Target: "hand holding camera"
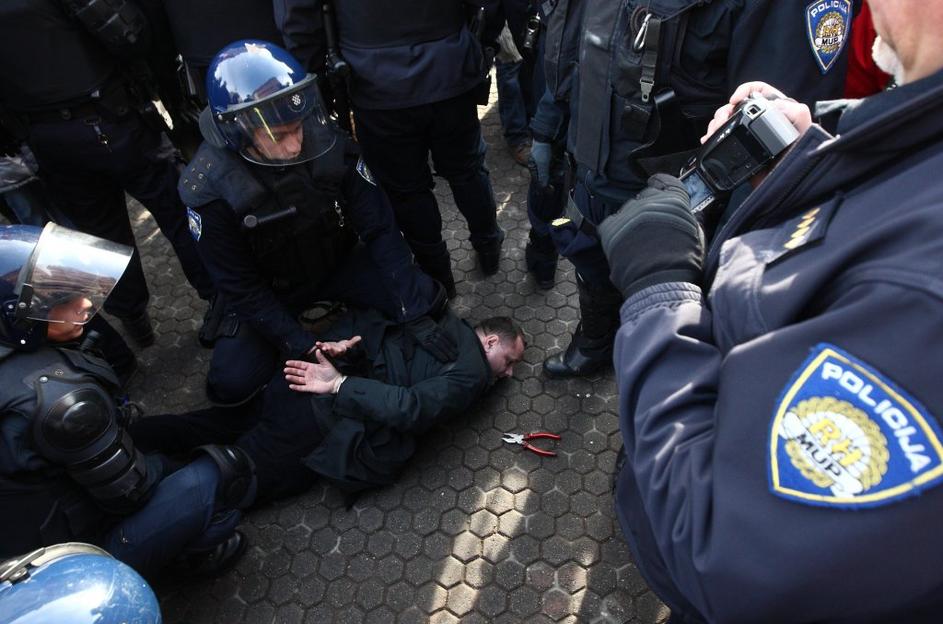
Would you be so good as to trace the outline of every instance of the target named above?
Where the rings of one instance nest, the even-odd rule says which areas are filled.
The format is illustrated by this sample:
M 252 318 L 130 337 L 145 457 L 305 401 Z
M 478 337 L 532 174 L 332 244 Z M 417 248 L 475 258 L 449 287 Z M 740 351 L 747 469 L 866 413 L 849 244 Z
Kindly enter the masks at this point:
M 803 117 L 803 111 L 808 114 L 808 109 L 799 103 L 780 100 L 768 100 L 764 93 L 774 98 L 783 95 L 765 83 L 746 83 L 736 91 L 729 104 L 718 110 L 709 126 L 709 134 L 698 152 L 684 168 L 680 177 L 688 190 L 691 200 L 691 209 L 708 231 L 731 191 L 766 169 L 773 160 L 798 138 L 800 131 L 784 110 L 788 111 L 798 122 L 811 124 L 811 119 Z M 763 85 L 751 92 L 750 85 Z

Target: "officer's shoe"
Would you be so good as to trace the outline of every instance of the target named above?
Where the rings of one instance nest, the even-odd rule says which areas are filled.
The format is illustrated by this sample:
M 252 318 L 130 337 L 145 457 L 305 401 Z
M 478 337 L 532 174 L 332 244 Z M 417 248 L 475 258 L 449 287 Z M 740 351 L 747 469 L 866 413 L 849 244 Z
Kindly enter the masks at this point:
M 545 375 L 551 378 L 561 378 L 587 376 L 596 372 L 611 362 L 612 358 L 612 345 L 613 337 L 608 335 L 597 338 L 587 338 L 579 325 L 566 351 L 552 355 L 544 361 L 543 368 Z
M 244 553 L 247 546 L 247 540 L 242 532 L 236 531 L 230 537 L 211 550 L 203 553 L 186 555 L 173 566 L 173 572 L 191 578 L 212 578 L 220 575 L 233 567 Z
M 604 350 L 583 350 L 573 342 L 565 352 L 558 353 L 547 358 L 543 363 L 543 370 L 547 377 L 554 378 L 582 377 L 593 374 L 611 362 L 612 352 L 611 346 Z
M 558 260 L 558 253 L 552 241 L 547 237 L 536 237 L 532 235 L 525 249 L 525 258 L 527 269 L 533 276 L 538 288 L 544 290 L 551 289 L 555 283 L 555 276 Z
M 132 340 L 139 346 L 143 348 L 153 345 L 156 340 L 151 320 L 149 313 L 145 310 L 141 315 L 135 318 L 121 318 L 119 319 L 124 329 Z
M 498 237 L 487 242 L 474 246 L 477 252 L 479 264 L 482 272 L 485 276 L 491 276 L 498 272 L 501 255 L 502 244 L 505 238 L 505 232 L 499 228 L 498 231 Z

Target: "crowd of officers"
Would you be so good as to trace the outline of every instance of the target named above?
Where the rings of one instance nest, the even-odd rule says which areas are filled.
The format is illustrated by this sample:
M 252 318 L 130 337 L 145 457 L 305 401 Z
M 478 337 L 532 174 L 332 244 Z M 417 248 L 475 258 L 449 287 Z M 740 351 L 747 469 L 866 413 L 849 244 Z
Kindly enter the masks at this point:
M 484 377 L 508 375 L 524 347 L 520 331 L 497 320 L 469 334 L 447 308 L 456 288 L 434 188 L 434 173 L 447 181 L 485 277 L 500 272 L 503 241 L 476 106 L 488 103 L 492 63 L 510 44 L 521 67 L 499 66 L 500 97 L 525 97 L 526 141 L 505 100 L 501 120 L 516 160 L 529 156 L 527 268 L 540 289 L 553 289 L 560 255 L 575 266 L 581 318 L 566 350 L 547 357 L 543 374 L 556 378 L 590 375 L 615 360 L 624 448 L 614 491 L 618 515 L 641 572 L 679 621 L 924 621 L 940 603 L 939 544 L 928 514 L 940 509 L 943 454 L 938 419 L 943 403 L 932 362 L 914 363 L 940 340 L 938 247 L 939 187 L 941 54 L 922 29 L 942 18 L 941 2 L 874 1 L 848 0 L 477 0 L 234 0 L 7 0 L 0 13 L 0 115 L 6 164 L 29 165 L 41 182 L 37 200 L 7 192 L 11 218 L 22 223 L 57 223 L 135 249 L 124 193 L 139 199 L 172 244 L 189 282 L 208 305 L 199 339 L 214 350 L 205 388 L 213 406 L 292 405 L 294 390 L 337 396 L 337 406 L 318 416 L 322 437 L 345 435 L 334 447 L 378 434 L 368 426 L 340 432 L 336 411 L 389 419 L 377 447 L 407 449 L 372 465 L 320 447 L 272 451 L 265 428 L 201 413 L 188 421 L 141 420 L 136 429 L 154 450 L 204 449 L 196 461 L 157 470 L 207 511 L 197 530 L 177 528 L 177 546 L 159 556 L 161 566 L 185 551 L 191 567 L 217 571 L 245 547 L 233 532 L 239 509 L 277 494 L 275 475 L 301 466 L 354 490 L 386 482 L 412 451 L 412 435 L 427 429 L 439 415 L 430 400 L 466 405 L 488 385 L 477 372 L 406 401 L 373 384 L 393 368 L 386 341 L 393 330 L 404 349 L 404 385 L 448 378 L 467 342 L 482 348 Z M 768 97 L 803 134 L 766 180 L 738 188 L 706 224 L 691 214 L 686 186 L 674 178 L 711 133 L 752 93 Z M 146 282 L 137 249 L 102 305 L 141 347 L 153 343 Z M 67 367 L 93 386 L 119 389 L 137 365 L 123 338 L 92 310 L 88 323 L 107 362 L 74 356 Z M 323 299 L 373 313 L 344 322 L 361 334 L 373 368 L 358 381 L 335 361 L 355 351 L 354 333 L 315 337 L 298 318 Z M 25 420 L 0 449 L 0 478 L 12 484 L 39 459 L 17 447 L 31 426 L 42 445 L 57 448 L 59 434 Z M 39 376 L 51 364 L 24 355 L 34 344 L 12 325 L 4 331 L 0 378 Z M 120 416 L 106 427 L 129 472 L 146 472 L 150 458 L 121 440 L 126 412 L 107 401 Z M 862 103 L 822 106 L 814 126 L 809 110 L 844 95 L 852 71 L 873 81 Z M 121 532 L 109 531 L 104 546 L 150 571 L 153 562 L 135 560 Z M 868 52 L 876 31 L 875 53 L 901 86 L 885 91 L 888 76 L 874 69 Z M 44 525 L 40 538 L 82 533 Z M 59 495 L 47 492 L 30 499 L 37 511 Z M 198 488 L 215 469 L 216 493 Z M 106 513 L 127 514 L 135 501 L 126 501 Z M 93 478 L 70 466 L 70 479 Z M 453 401 L 454 383 L 470 389 Z M 59 448 L 41 457 L 73 457 Z M 8 534 L 35 539 L 32 529 Z

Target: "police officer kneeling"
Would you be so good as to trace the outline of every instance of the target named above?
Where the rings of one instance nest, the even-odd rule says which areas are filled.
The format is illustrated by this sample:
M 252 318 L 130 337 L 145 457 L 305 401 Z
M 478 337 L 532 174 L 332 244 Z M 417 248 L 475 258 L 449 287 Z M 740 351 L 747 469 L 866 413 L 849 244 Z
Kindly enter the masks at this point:
M 107 364 L 77 343 L 87 322 L 94 316 L 130 262 L 131 248 L 49 223 L 43 230 L 29 225 L 0 227 L 0 440 L 0 497 L 5 503 L 0 523 L 0 559 L 56 543 L 76 540 L 95 543 L 143 574 L 152 575 L 176 560 L 181 572 L 213 574 L 234 563 L 246 546 L 242 535 L 234 530 L 242 509 L 254 499 L 255 481 L 251 460 L 237 447 L 201 447 L 194 461 L 175 471 L 158 457 L 141 454 L 125 427 L 133 411 L 117 399 L 118 380 Z
M 943 384 L 943 282 L 939 271 L 943 248 L 943 45 L 938 29 L 943 20 L 943 0 L 920 2 L 882 0 L 871 4 L 884 55 L 898 58 L 900 87 L 848 105 L 838 120 L 836 137 L 812 124 L 754 193 L 730 217 L 706 248 L 683 186 L 674 178 L 657 176 L 643 193 L 602 224 L 601 235 L 615 282 L 625 295 L 615 353 L 626 460 L 618 476 L 616 504 L 620 521 L 644 577 L 673 611 L 674 621 L 747 622 L 938 622 L 943 601 L 943 546 L 938 525 L 943 509 Z M 809 113 L 801 105 L 785 103 L 794 121 Z M 750 90 L 773 91 L 768 85 L 752 84 L 738 92 L 736 100 Z
M 444 360 L 454 359 L 454 345 L 425 314 L 439 315 L 446 302 L 443 288 L 414 265 L 410 251 L 396 225 L 390 203 L 356 153 L 356 144 L 327 117 L 314 74 L 308 74 L 287 51 L 264 41 L 243 40 L 227 46 L 213 60 L 206 75 L 209 105 L 200 118 L 205 140 L 178 186 L 188 210 L 191 231 L 223 299 L 215 304 L 220 320 L 207 384 L 210 398 L 221 404 L 237 404 L 249 398 L 270 379 L 280 357 L 301 358 L 314 348 L 314 336 L 303 329 L 296 317 L 318 300 L 338 300 L 378 309 L 396 321 L 406 322 L 415 340 Z

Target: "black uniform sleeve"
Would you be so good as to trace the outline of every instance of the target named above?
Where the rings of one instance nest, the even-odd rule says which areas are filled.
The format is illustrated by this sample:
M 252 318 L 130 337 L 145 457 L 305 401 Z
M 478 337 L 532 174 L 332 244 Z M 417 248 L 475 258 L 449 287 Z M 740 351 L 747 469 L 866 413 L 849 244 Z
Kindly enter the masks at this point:
M 274 12 L 276 25 L 281 33 L 286 49 L 302 63 L 309 71 L 321 74 L 324 70 L 327 49 L 321 0 L 273 0 Z
M 304 330 L 285 306 L 278 300 L 265 279 L 254 264 L 252 249 L 240 231 L 236 217 L 227 204 L 218 200 L 198 208 L 202 221 L 202 229 L 198 244 L 201 255 L 217 287 L 241 321 L 248 323 L 286 356 L 301 357 L 314 345 L 314 338 Z

